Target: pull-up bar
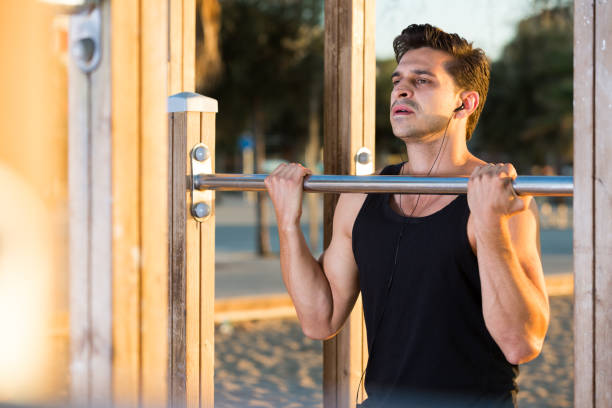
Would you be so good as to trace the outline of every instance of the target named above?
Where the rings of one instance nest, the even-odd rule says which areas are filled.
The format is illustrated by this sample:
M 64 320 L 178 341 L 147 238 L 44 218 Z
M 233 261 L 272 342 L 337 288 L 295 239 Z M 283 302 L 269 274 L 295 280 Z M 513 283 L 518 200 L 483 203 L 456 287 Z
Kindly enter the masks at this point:
M 339 193 L 397 193 L 430 194 L 467 194 L 468 177 L 417 177 L 392 175 L 382 176 L 312 175 L 305 178 L 304 183 L 304 190 L 308 192 Z M 194 187 L 198 190 L 237 191 L 266 191 L 264 180 L 267 174 L 254 174 L 250 175 L 234 174 L 196 174 L 194 178 Z M 548 196 L 573 196 L 573 177 L 563 176 L 518 176 L 513 183 L 513 188 L 518 195 Z

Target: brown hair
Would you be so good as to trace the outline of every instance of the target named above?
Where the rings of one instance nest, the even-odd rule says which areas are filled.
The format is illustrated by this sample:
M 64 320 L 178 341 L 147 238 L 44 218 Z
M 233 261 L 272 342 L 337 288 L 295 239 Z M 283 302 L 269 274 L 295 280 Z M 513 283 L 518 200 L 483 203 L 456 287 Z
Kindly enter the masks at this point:
M 480 99 L 479 105 L 469 118 L 466 128 L 466 140 L 470 139 L 483 108 L 488 91 L 490 75 L 490 68 L 488 60 L 483 50 L 479 48 L 473 48 L 471 43 L 456 34 L 449 34 L 436 27 L 426 24 L 412 24 L 403 30 L 401 34 L 394 39 L 393 43 L 396 59 L 398 64 L 404 54 L 409 50 L 425 47 L 446 52 L 452 56 L 453 60 L 445 64 L 445 69 L 451 76 L 459 88 L 478 92 Z

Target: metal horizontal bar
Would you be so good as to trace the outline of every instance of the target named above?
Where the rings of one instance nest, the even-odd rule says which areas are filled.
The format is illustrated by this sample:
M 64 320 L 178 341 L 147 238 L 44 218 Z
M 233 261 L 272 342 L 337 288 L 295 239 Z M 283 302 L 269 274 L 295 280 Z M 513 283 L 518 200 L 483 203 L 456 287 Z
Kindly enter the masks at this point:
M 308 192 L 349 193 L 401 193 L 424 194 L 467 194 L 468 177 L 417 177 L 392 175 L 380 176 L 312 175 L 304 179 L 304 190 Z M 238 191 L 266 191 L 264 180 L 267 174 L 254 174 L 250 175 L 236 174 L 200 174 L 195 177 L 195 188 L 201 190 Z M 573 196 L 573 177 L 561 176 L 519 176 L 514 180 L 513 185 L 515 192 L 520 195 L 547 196 Z

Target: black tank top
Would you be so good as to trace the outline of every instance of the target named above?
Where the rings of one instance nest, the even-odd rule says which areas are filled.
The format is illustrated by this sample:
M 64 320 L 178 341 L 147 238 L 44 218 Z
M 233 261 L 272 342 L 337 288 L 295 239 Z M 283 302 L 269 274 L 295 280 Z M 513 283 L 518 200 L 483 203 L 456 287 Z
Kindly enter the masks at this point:
M 467 234 L 469 211 L 466 195 L 460 195 L 444 208 L 428 216 L 409 218 L 396 213 L 390 206 L 391 194 L 369 194 L 366 199 L 354 223 L 352 238 L 353 251 L 358 267 L 368 341 L 369 359 L 365 376 L 365 387 L 368 397 L 364 407 L 410 406 L 515 407 L 517 367 L 508 362 L 486 328 L 482 312 L 481 290 L 477 260 L 471 248 Z M 400 164 L 386 167 L 381 174 L 398 174 L 401 168 Z

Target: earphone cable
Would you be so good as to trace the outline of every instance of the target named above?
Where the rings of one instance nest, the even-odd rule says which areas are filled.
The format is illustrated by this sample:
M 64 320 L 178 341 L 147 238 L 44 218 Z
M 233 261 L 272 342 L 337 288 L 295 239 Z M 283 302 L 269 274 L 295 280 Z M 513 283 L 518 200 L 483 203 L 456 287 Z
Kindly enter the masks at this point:
M 404 230 L 404 223 L 402 223 L 394 254 L 394 264 L 387 284 L 382 311 L 376 323 L 370 348 L 373 350 L 379 325 L 383 318 L 386 309 L 395 271 L 397 269 L 399 248 Z M 441 144 L 436 156 L 426 176 L 430 175 L 444 147 L 448 128 L 454 115 L 454 113 L 449 119 L 446 126 Z M 359 394 L 360 388 L 367 370 L 367 364 L 366 367 L 363 371 L 359 381 L 355 399 L 357 407 L 358 404 Z M 419 203 L 421 194 L 418 194 L 415 205 L 408 217 L 412 217 Z M 402 200 L 403 194 L 400 194 L 400 211 L 404 214 L 402 206 Z M 405 162 L 400 169 L 400 174 L 402 173 Z

